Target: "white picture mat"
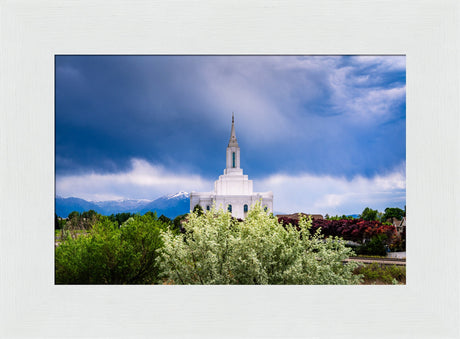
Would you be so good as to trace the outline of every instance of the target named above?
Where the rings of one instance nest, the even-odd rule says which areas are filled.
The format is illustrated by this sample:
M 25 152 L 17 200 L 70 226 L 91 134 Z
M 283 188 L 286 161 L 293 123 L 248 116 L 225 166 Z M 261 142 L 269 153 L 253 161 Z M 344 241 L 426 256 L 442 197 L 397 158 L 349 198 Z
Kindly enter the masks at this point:
M 295 337 L 318 338 L 459 338 L 459 225 L 458 179 L 459 175 L 459 4 L 455 1 L 293 1 L 287 3 L 275 1 L 226 2 L 198 1 L 193 2 L 127 1 L 42 1 L 4 1 L 0 5 L 1 44 L 0 65 L 1 98 L 0 103 L 1 190 L 0 195 L 0 337 L 93 337 L 126 338 L 145 337 L 246 338 L 264 337 L 285 338 Z M 405 54 L 407 67 L 407 286 L 198 286 L 54 286 L 54 54 Z

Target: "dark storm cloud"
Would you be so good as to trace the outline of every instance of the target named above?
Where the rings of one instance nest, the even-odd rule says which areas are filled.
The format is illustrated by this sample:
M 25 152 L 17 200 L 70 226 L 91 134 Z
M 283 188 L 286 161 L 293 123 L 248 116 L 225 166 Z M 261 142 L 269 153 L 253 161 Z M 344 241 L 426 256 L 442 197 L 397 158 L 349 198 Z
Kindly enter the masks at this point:
M 132 157 L 141 157 L 153 162 L 164 163 L 171 166 L 189 164 L 193 169 L 192 152 L 187 151 L 192 139 L 195 146 L 204 146 L 202 127 L 206 128 L 206 123 L 199 117 L 202 113 L 202 103 L 194 91 L 193 82 L 200 82 L 199 78 L 193 74 L 193 68 L 186 72 L 186 65 L 174 58 L 162 57 L 151 58 L 143 57 L 72 57 L 63 56 L 57 57 L 56 78 L 56 135 L 57 155 L 65 159 L 79 159 L 72 162 L 78 166 L 66 167 L 64 163 L 57 163 L 57 171 L 67 173 L 78 169 L 82 170 L 111 171 L 125 168 Z M 214 126 L 210 131 L 207 137 L 213 137 Z M 197 134 L 203 137 L 196 138 Z

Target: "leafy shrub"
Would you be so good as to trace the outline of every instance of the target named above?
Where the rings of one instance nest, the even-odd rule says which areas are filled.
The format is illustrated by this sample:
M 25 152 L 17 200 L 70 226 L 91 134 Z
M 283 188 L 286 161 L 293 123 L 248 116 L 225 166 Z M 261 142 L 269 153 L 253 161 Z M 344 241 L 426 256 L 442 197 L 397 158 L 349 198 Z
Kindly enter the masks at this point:
M 173 225 L 173 221 L 169 218 L 166 216 L 162 214 L 158 219 L 162 222 L 167 225 L 171 225 L 171 226 Z
M 368 265 L 362 265 L 355 269 L 355 273 L 362 275 L 364 284 L 380 283 L 387 284 L 397 283 L 401 283 L 405 284 L 406 280 L 406 270 L 405 266 L 401 266 L 391 265 L 392 266 L 381 265 L 377 263 L 373 263 Z
M 387 236 L 384 234 L 380 234 L 373 237 L 367 242 L 361 246 L 360 245 L 357 249 L 356 247 L 356 253 L 359 254 L 365 254 L 372 255 L 385 256 L 387 251 L 387 241 L 386 243 Z
M 69 237 L 56 247 L 55 254 L 55 284 L 143 284 L 156 283 L 158 278 L 159 270 L 156 260 L 158 249 L 163 245 L 159 232 L 167 227 L 155 217 L 156 215 L 135 216 L 125 221 L 119 228 L 117 221 L 111 222 L 108 217 L 100 217 L 98 222 L 90 228 L 88 232 L 75 238 Z
M 246 219 L 240 222 L 232 218 L 230 213 L 213 209 L 202 215 L 191 213 L 187 219 L 184 234 L 175 234 L 169 230 L 163 233 L 164 246 L 161 250 L 160 266 L 166 283 L 181 284 L 354 284 L 359 283 L 359 276 L 353 274 L 356 263 L 345 264 L 341 262 L 354 253 L 346 247 L 341 239 L 334 237 L 324 239 L 322 235 L 310 232 L 311 224 L 304 218 L 299 221 L 298 230 L 291 225 L 282 225 L 274 216 L 266 214 L 258 203 L 254 208 L 249 211 Z
M 394 240 L 390 245 L 391 250 L 394 251 L 406 251 L 406 229 L 405 226 L 400 234 L 398 233 L 394 239 Z

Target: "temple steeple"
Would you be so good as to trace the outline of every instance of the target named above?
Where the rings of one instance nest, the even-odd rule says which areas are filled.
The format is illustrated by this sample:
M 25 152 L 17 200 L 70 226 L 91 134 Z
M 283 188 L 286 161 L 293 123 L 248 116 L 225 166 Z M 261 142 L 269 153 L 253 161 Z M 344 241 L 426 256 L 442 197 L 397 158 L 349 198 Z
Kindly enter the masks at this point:
M 236 137 L 235 133 L 234 120 L 234 115 L 232 111 L 232 121 L 231 134 L 230 138 L 226 152 L 226 168 L 223 174 L 238 174 L 243 175 L 242 169 L 240 169 L 240 149 Z
M 234 114 L 232 111 L 232 121 L 231 134 L 229 142 L 228 147 L 238 147 L 238 143 L 236 138 L 234 124 Z

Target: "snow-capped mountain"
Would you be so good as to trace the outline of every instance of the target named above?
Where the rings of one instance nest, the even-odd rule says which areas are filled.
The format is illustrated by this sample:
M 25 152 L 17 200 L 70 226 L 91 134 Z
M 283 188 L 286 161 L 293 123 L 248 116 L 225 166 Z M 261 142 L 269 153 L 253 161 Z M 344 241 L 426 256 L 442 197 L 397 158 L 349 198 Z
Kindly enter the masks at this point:
M 189 193 L 187 192 L 182 191 L 177 193 L 165 196 L 163 197 L 167 197 L 169 199 L 180 199 L 184 198 L 184 197 L 188 199 L 189 197 Z
M 73 211 L 84 212 L 92 209 L 103 215 L 108 215 L 127 212 L 144 214 L 148 211 L 157 212 L 157 216 L 164 215 L 170 218 L 174 218 L 178 215 L 188 213 L 190 208 L 189 193 L 185 192 L 180 192 L 163 196 L 155 200 L 140 199 L 103 201 L 87 201 L 83 199 L 73 197 L 65 198 L 57 196 L 55 200 L 56 214 L 60 217 L 67 217 Z
M 158 216 L 162 214 L 170 218 L 174 218 L 178 215 L 188 213 L 190 210 L 190 206 L 189 193 L 183 192 L 177 193 L 161 197 L 145 205 L 140 211 L 141 215 L 149 211 L 156 211 Z

